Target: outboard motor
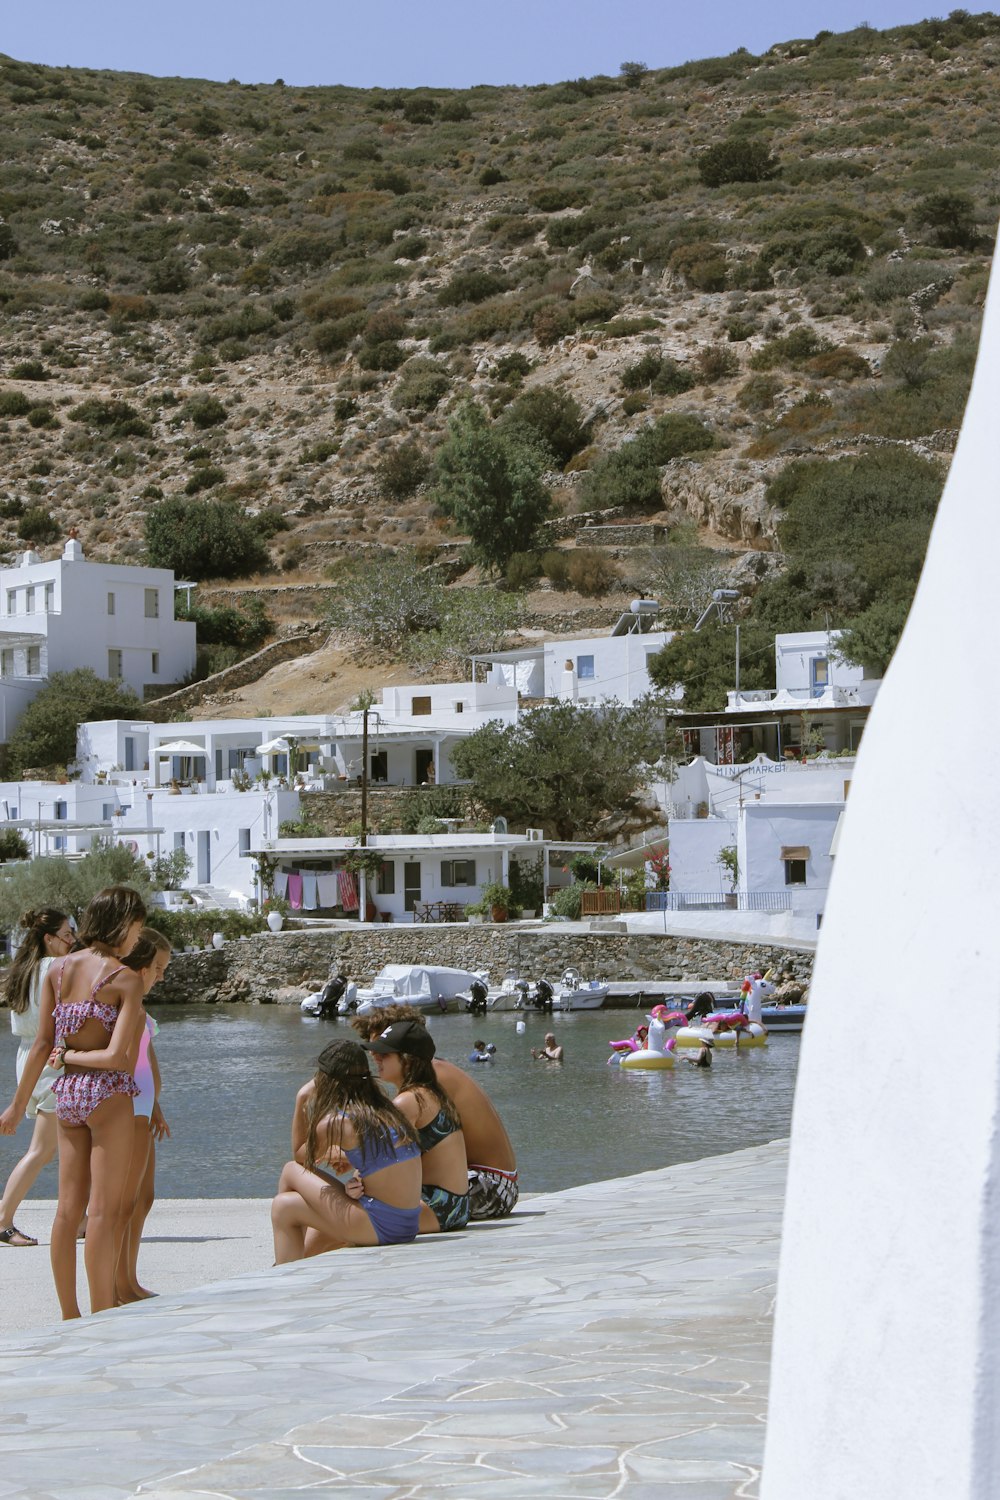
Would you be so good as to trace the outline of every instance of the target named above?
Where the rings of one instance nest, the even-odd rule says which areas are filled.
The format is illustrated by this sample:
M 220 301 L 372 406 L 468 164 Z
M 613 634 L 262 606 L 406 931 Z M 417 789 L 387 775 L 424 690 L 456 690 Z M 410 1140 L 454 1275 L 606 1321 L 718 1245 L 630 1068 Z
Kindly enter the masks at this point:
M 540 978 L 535 985 L 534 1006 L 539 1013 L 547 1014 L 553 1012 L 553 1005 L 554 991 L 552 986 L 545 978 Z
M 322 1019 L 331 1019 L 338 1013 L 338 1004 L 348 987 L 348 977 L 342 973 L 330 978 L 319 994 L 318 1002 L 314 1013 Z
M 522 979 L 518 979 L 513 983 L 513 988 L 517 994 L 517 999 L 515 1003 L 515 1008 L 519 1010 L 526 1008 L 529 1002 L 529 996 L 530 986 L 527 980 Z
M 485 1014 L 487 1010 L 487 1003 L 488 989 L 486 983 L 480 979 L 476 979 L 469 985 L 469 997 L 464 1004 L 466 1012 L 472 1014 Z

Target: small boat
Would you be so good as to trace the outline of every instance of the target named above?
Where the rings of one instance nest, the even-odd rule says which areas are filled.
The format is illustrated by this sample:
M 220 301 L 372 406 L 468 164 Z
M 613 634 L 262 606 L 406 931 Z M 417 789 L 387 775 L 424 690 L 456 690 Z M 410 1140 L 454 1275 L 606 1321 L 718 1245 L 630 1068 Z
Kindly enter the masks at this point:
M 553 1010 L 569 1011 L 598 1009 L 603 1005 L 611 988 L 608 983 L 603 981 L 583 981 L 575 969 L 570 968 L 565 970 L 559 983 L 555 988 L 552 999 Z
M 772 1005 L 762 1007 L 761 1016 L 763 1024 L 770 1033 L 798 1033 L 802 1031 L 808 1006 L 803 1004 L 791 1004 L 787 1005 Z
M 364 1015 L 384 1006 L 400 1003 L 439 1013 L 461 1009 L 463 994 L 468 993 L 472 984 L 485 978 L 485 971 L 473 971 L 439 966 L 390 964 L 385 966 L 375 978 L 371 987 L 359 991 L 358 1015 Z
M 343 975 L 338 975 L 328 981 L 321 990 L 305 997 L 300 1003 L 300 1008 L 303 1014 L 320 1019 L 330 1019 L 334 1017 L 352 1014 L 358 1007 L 358 986 Z

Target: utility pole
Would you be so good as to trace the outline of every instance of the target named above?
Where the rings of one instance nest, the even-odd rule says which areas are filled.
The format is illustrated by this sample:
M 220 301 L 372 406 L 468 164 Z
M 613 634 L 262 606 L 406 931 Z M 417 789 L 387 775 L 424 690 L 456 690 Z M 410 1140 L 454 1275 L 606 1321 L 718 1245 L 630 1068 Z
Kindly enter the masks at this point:
M 358 842 L 362 848 L 367 846 L 368 827 L 367 806 L 369 764 L 368 749 L 368 728 L 369 708 L 366 704 L 363 711 L 362 764 L 361 789 L 361 830 Z M 367 871 L 363 866 L 359 872 L 359 923 L 365 923 L 368 897 L 367 888 Z

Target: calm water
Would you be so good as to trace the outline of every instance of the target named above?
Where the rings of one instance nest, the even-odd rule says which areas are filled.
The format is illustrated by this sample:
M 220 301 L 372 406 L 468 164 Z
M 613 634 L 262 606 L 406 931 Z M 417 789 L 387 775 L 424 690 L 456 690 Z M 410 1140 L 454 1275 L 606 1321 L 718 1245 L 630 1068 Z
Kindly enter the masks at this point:
M 475 1067 L 475 1076 L 491 1095 L 515 1143 L 524 1192 L 548 1191 L 735 1150 L 788 1135 L 800 1038 L 772 1037 L 767 1048 L 718 1053 L 711 1073 L 680 1065 L 670 1072 L 624 1072 L 606 1065 L 609 1039 L 630 1034 L 639 1011 L 572 1013 L 548 1021 L 529 1014 L 524 1035 L 516 1034 L 514 1013 L 478 1018 L 462 1015 L 433 1018 L 432 1029 L 441 1055 L 463 1064 L 477 1036 L 496 1043 L 497 1062 Z M 174 1136 L 158 1150 L 157 1191 L 161 1197 L 269 1197 L 288 1153 L 291 1112 L 296 1090 L 312 1073 L 316 1055 L 330 1039 L 356 1036 L 347 1023 L 308 1020 L 293 1007 L 151 1006 L 162 1028 L 156 1046 L 164 1081 L 162 1103 Z M 13 1090 L 15 1048 L 6 1015 L 0 1015 L 0 1098 L 6 1104 Z M 550 1025 L 566 1049 L 563 1067 L 533 1062 L 529 1052 Z M 15 1138 L 0 1137 L 0 1173 L 3 1179 L 28 1144 L 30 1123 L 24 1122 Z M 56 1196 L 55 1166 L 46 1170 L 33 1196 Z

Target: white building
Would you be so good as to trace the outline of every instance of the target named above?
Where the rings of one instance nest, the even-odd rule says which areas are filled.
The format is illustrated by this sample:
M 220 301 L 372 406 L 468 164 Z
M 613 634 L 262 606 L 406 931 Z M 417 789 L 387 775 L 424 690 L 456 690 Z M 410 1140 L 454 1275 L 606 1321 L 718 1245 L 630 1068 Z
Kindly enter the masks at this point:
M 192 673 L 195 663 L 195 625 L 174 619 L 174 576 L 171 570 L 85 561 L 80 541 L 69 539 L 60 557 L 44 563 L 33 551 L 26 552 L 15 567 L 0 569 L 0 742 L 6 742 L 28 703 L 53 673 L 89 668 L 99 677 L 125 683 L 142 697 L 147 687 L 165 690 Z
M 648 672 L 648 662 L 673 638 L 674 632 L 653 629 L 659 607 L 654 600 L 633 600 L 630 610 L 621 616 L 609 635 L 559 638 L 552 641 L 474 657 L 473 662 L 488 666 L 487 683 L 514 689 L 520 699 L 548 699 L 593 703 L 613 699 L 628 706 L 655 689 Z

